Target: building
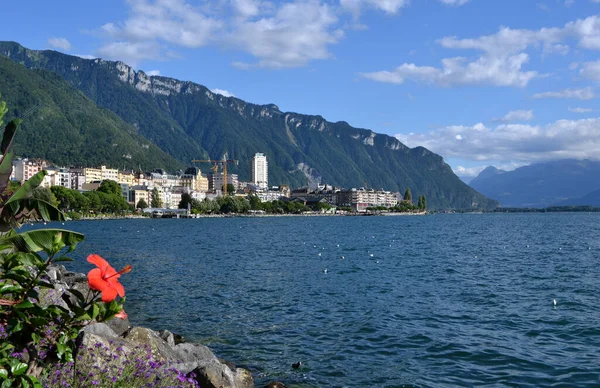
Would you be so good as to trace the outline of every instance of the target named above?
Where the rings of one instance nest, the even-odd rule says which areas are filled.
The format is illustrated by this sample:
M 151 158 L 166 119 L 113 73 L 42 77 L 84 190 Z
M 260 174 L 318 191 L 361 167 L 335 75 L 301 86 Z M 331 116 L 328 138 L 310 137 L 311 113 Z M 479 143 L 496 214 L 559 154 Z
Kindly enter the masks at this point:
M 207 192 L 210 188 L 210 183 L 208 178 L 203 176 L 199 168 L 195 167 L 191 167 L 186 169 L 185 173 L 181 175 L 179 181 L 179 185 L 187 188 L 192 191 L 197 192 Z
M 119 171 L 116 169 L 110 169 L 103 165 L 99 168 L 85 168 L 83 169 L 85 177 L 85 183 L 89 183 L 97 181 L 110 180 L 114 180 L 112 181 L 118 182 L 119 178 Z
M 28 180 L 36 174 L 46 168 L 48 164 L 45 160 L 41 159 L 29 159 L 25 158 L 23 159 L 17 159 L 13 160 L 13 173 L 16 181 L 22 183 Z
M 214 174 L 210 174 L 208 177 L 209 186 L 209 190 L 216 191 L 222 191 L 223 183 L 224 181 L 222 172 Z M 227 183 L 233 185 L 235 190 L 237 190 L 239 186 L 239 180 L 237 174 L 231 174 L 227 173 Z
M 256 153 L 253 158 L 251 162 L 251 175 L 252 183 L 262 189 L 268 188 L 268 164 L 266 155 L 262 153 Z
M 337 194 L 337 206 L 351 207 L 354 211 L 363 212 L 369 207 L 373 207 L 382 206 L 388 208 L 395 206 L 398 203 L 396 193 L 382 190 L 367 189 L 363 188 L 358 189 L 352 188 L 354 189 L 339 191 Z

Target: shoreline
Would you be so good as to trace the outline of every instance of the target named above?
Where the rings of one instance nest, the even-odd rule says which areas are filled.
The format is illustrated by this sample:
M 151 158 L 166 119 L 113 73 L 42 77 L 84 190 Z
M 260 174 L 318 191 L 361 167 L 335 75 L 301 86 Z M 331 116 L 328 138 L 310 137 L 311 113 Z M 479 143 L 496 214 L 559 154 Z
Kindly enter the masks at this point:
M 117 216 L 110 216 L 112 215 L 93 217 L 82 217 L 79 219 L 69 219 L 66 221 L 84 221 L 134 219 L 180 219 L 218 218 L 260 218 L 283 217 L 361 217 L 384 216 L 424 216 L 434 213 L 426 212 L 417 212 L 415 213 L 380 213 L 376 214 L 368 213 L 332 214 L 328 213 L 300 214 L 197 214 L 189 216 L 177 217 L 156 217 L 135 215 Z

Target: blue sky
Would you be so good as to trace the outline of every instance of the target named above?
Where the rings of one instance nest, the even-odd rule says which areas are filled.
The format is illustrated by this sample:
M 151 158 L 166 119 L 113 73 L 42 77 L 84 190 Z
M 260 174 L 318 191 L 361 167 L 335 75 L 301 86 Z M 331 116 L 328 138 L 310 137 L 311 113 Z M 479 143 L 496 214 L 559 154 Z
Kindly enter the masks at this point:
M 597 98 L 600 75 L 600 0 L 333 0 L 329 1 L 193 0 L 106 0 L 102 2 L 22 0 L 3 7 L 0 35 L 3 40 L 14 40 L 31 49 L 52 49 L 75 55 L 121 60 L 146 72 L 200 83 L 218 92 L 258 104 L 276 103 L 281 110 L 320 115 L 331 121 L 346 121 L 352 125 L 395 136 L 411 147 L 421 145 L 442 155 L 458 175 L 467 179 L 489 164 L 508 169 L 534 162 L 567 158 L 600 159 L 600 113 Z

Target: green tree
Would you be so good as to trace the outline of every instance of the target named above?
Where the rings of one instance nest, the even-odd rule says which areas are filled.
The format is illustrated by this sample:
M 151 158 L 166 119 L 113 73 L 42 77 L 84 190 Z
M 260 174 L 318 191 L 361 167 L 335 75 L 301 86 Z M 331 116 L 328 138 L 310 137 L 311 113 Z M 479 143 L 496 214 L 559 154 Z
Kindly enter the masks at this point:
M 53 206 L 57 206 L 58 204 L 57 198 L 54 195 L 51 190 L 45 187 L 37 186 L 33 191 L 33 198 L 45 201 L 46 202 L 53 205 Z
M 160 197 L 160 194 L 157 188 L 155 187 L 154 187 L 151 193 L 151 207 L 154 208 L 161 208 L 162 206 L 162 201 Z
M 64 211 L 71 210 L 74 206 L 75 199 L 71 189 L 61 186 L 52 186 L 50 189 L 52 193 L 55 197 L 58 202 L 58 207 Z
M 227 194 L 230 195 L 234 195 L 236 190 L 234 185 L 230 183 L 228 183 L 227 186 Z M 222 191 L 224 188 L 224 184 L 222 187 Z
M 139 200 L 136 206 L 136 208 L 140 209 L 144 209 L 148 208 L 148 204 L 143 198 Z
M 181 197 L 181 199 L 178 205 L 178 208 L 181 209 L 187 209 L 189 204 L 191 205 L 192 196 L 188 193 L 183 193 Z
M 250 205 L 251 210 L 259 210 L 261 207 L 261 201 L 259 197 L 255 195 L 249 195 L 248 197 L 248 201 Z
M 405 192 L 404 197 L 403 196 L 404 201 L 406 201 L 410 203 L 412 203 L 412 194 L 410 188 L 407 188 Z
M 103 180 L 100 185 L 97 191 L 105 193 L 111 195 L 117 195 L 122 196 L 122 191 L 121 187 L 116 181 L 110 180 Z

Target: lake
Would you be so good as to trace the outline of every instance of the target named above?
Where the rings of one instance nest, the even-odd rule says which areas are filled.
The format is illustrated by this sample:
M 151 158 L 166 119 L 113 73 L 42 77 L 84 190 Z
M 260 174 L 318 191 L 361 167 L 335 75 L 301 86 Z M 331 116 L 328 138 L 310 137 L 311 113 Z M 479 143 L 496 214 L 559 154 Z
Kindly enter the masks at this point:
M 346 387 L 559 386 L 600 386 L 600 214 L 533 214 L 465 214 L 400 217 L 296 217 L 127 220 L 72 222 L 63 227 L 85 233 L 88 239 L 75 250 L 76 262 L 67 264 L 70 270 L 86 272 L 92 267 L 84 260 L 89 253 L 98 253 L 118 268 L 131 263 L 134 271 L 121 277 L 127 293 L 126 308 L 133 324 L 177 332 L 190 341 L 203 342 L 221 357 L 253 371 L 257 388 L 272 380 L 280 380 L 290 387 Z M 301 360 L 302 368 L 292 369 L 291 364 Z

